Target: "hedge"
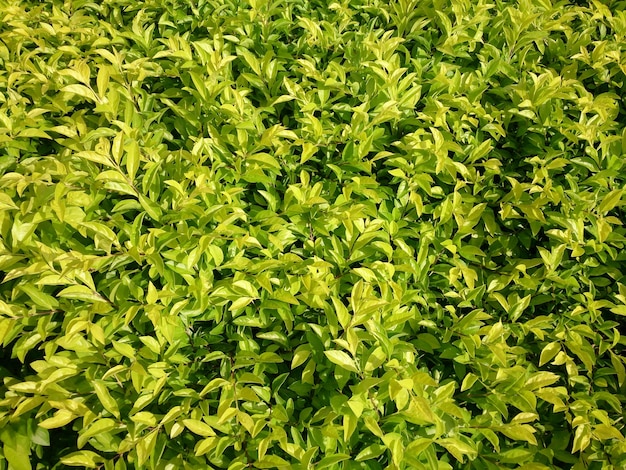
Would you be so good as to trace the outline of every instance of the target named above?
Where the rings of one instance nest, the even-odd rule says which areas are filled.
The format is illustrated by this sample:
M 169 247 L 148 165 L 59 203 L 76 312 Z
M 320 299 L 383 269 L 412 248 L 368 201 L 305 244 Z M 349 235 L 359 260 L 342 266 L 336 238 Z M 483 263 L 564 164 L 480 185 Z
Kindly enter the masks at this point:
M 626 180 L 626 110 L 622 101 L 626 75 L 626 1 L 477 0 L 253 0 L 0 1 L 0 470 L 81 468 L 122 469 L 440 469 L 626 469 L 624 430 L 626 275 L 624 211 Z

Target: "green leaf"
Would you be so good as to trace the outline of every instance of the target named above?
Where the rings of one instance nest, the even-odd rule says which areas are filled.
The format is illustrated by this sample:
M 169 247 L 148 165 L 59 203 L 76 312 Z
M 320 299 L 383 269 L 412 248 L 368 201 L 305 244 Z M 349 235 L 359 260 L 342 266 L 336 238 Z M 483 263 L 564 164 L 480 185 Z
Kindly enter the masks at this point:
M 419 438 L 414 440 L 408 445 L 406 449 L 406 453 L 414 457 L 417 457 L 425 451 L 425 450 L 429 448 L 432 443 L 432 439 L 424 438 Z
M 66 288 L 59 292 L 57 295 L 64 298 L 82 300 L 90 302 L 106 302 L 106 300 L 98 294 L 94 292 L 86 286 L 78 285 L 74 285 Z
M 200 456 L 205 454 L 215 447 L 217 438 L 213 437 L 209 437 L 200 441 L 199 441 L 194 450 L 195 456 Z
M 262 74 L 260 64 L 257 58 L 248 50 L 242 47 L 237 47 L 236 49 L 237 55 L 242 56 L 247 64 L 253 70 L 256 75 L 261 76 Z
M 624 192 L 624 188 L 610 191 L 602 200 L 602 201 L 598 207 L 598 213 L 605 214 L 610 211 L 618 205 Z
M 435 441 L 438 444 L 443 447 L 448 451 L 460 462 L 464 462 L 466 455 L 471 461 L 476 457 L 477 453 L 476 449 L 464 442 L 459 439 L 455 438 L 443 438 Z
M 183 423 L 189 430 L 195 434 L 205 437 L 215 437 L 216 435 L 215 431 L 207 424 L 199 420 L 193 419 L 184 419 Z
M 3 447 L 4 456 L 9 463 L 10 468 L 17 470 L 31 470 L 32 468 L 30 460 L 30 449 L 24 448 L 22 446 L 14 447 L 5 443 Z
M 346 353 L 342 351 L 336 350 L 331 350 L 327 351 L 324 351 L 324 353 L 329 360 L 333 363 L 349 371 L 358 373 L 357 367 L 353 359 Z
M 126 167 L 129 178 L 131 181 L 135 180 L 135 177 L 140 164 L 140 150 L 139 146 L 137 142 L 133 140 L 129 145 L 127 150 L 126 157 Z
M 52 417 L 46 419 L 38 423 L 38 427 L 39 426 L 46 429 L 52 429 L 62 427 L 73 421 L 76 417 L 71 411 L 63 409 L 59 409 L 54 413 Z
M 468 373 L 464 378 L 461 385 L 461 392 L 462 392 L 469 389 L 475 384 L 478 379 L 478 378 L 475 374 L 471 373 Z
M 46 294 L 36 287 L 30 284 L 20 285 L 20 290 L 27 294 L 34 303 L 38 306 L 46 310 L 52 310 L 56 309 L 59 305 L 58 301 L 53 297 L 47 294 Z
M 136 446 L 137 455 L 137 459 L 138 465 L 144 465 L 154 450 L 158 434 L 158 429 L 155 429 L 140 439 Z
M 550 372 L 538 372 L 531 375 L 526 382 L 524 386 L 527 390 L 532 390 L 548 386 L 553 384 L 559 380 L 560 376 L 554 373 Z
M 539 362 L 539 366 L 541 366 L 552 360 L 557 354 L 561 349 L 561 345 L 557 342 L 551 342 L 543 348 L 541 353 Z
M 33 234 L 37 228 L 37 224 L 28 222 L 22 222 L 17 219 L 13 221 L 13 225 L 11 231 L 11 235 L 13 242 L 13 246 L 17 246 L 23 243 L 29 239 Z
M 76 95 L 87 99 L 94 102 L 99 102 L 99 99 L 93 91 L 88 87 L 83 85 L 77 84 L 68 85 L 61 89 L 61 91 L 67 93 Z
M 115 168 L 114 162 L 106 155 L 93 151 L 81 151 L 76 154 L 77 157 L 85 159 L 108 167 Z
M 602 440 L 616 439 L 623 440 L 624 436 L 622 434 L 618 429 L 612 426 L 605 424 L 598 424 L 593 430 L 593 434 L 595 438 Z
M 616 356 L 613 352 L 610 353 L 611 359 L 611 363 L 614 369 L 618 379 L 618 383 L 620 387 L 625 383 L 626 379 L 626 368 L 624 367 L 623 360 L 620 356 Z
M 92 437 L 105 433 L 114 429 L 117 427 L 117 423 L 112 419 L 108 418 L 104 418 L 95 421 L 85 428 L 82 429 L 78 438 L 77 443 L 79 449 L 83 447 Z
M 300 347 L 294 354 L 291 365 L 291 369 L 293 369 L 301 365 L 307 360 L 311 353 L 310 349 L 305 349 Z
M 513 425 L 507 425 L 499 427 L 496 429 L 511 439 L 516 440 L 522 440 L 527 442 L 533 445 L 538 445 L 537 441 L 534 435 L 535 429 L 531 425 L 525 424 L 517 424 Z
M 380 346 L 373 351 L 368 358 L 364 368 L 364 372 L 371 372 L 375 370 L 383 364 L 387 359 L 386 355 Z
M 255 462 L 254 466 L 261 469 L 274 468 L 289 468 L 290 464 L 286 461 L 280 457 L 273 455 L 266 455 L 261 459 Z
M 99 455 L 94 452 L 90 451 L 78 451 L 61 458 L 61 463 L 68 466 L 74 466 L 90 468 L 97 468 L 103 460 Z
M 386 447 L 382 445 L 376 444 L 372 444 L 364 449 L 356 456 L 355 461 L 359 462 L 377 458 L 381 455 L 386 451 Z
M 143 194 L 139 194 L 138 196 L 140 204 L 149 216 L 154 220 L 158 222 L 161 218 L 163 214 L 161 208 L 153 201 L 149 199 Z
M 350 455 L 344 454 L 336 454 L 325 457 L 316 464 L 315 468 L 319 469 L 328 468 L 339 463 L 350 459 Z
M 111 395 L 108 389 L 105 384 L 101 381 L 94 381 L 93 386 L 99 400 L 102 404 L 104 408 L 108 411 L 114 416 L 119 419 L 120 418 L 120 414 L 117 402 L 115 400 Z
M 575 431 L 573 444 L 572 451 L 573 453 L 580 452 L 584 451 L 590 444 L 592 435 L 591 428 L 589 424 L 582 424 L 577 427 Z
M 11 197 L 4 193 L 0 193 L 0 211 L 13 210 L 17 210 L 18 206 L 14 203 Z

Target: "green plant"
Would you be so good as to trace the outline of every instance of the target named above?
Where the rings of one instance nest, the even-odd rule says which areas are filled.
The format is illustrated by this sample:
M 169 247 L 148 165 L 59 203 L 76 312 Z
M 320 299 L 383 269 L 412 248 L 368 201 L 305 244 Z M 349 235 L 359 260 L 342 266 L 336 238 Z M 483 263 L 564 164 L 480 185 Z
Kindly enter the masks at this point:
M 623 214 L 626 135 L 622 91 L 625 78 L 626 18 L 624 2 L 476 1 L 359 0 L 331 2 L 308 0 L 11 1 L 0 0 L 0 269 L 4 274 L 0 288 L 0 469 L 27 470 L 72 466 L 103 469 L 291 468 L 300 469 L 620 469 L 626 465 L 623 425 L 626 293 Z

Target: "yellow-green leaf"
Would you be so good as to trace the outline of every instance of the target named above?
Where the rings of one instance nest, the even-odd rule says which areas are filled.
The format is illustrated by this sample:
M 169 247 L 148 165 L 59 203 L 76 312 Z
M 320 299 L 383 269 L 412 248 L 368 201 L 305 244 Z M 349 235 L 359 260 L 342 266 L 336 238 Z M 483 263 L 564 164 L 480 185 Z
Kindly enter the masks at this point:
M 342 351 L 336 350 L 331 350 L 327 351 L 324 351 L 324 353 L 329 360 L 333 363 L 349 371 L 358 373 L 358 369 L 353 359 L 346 353 Z

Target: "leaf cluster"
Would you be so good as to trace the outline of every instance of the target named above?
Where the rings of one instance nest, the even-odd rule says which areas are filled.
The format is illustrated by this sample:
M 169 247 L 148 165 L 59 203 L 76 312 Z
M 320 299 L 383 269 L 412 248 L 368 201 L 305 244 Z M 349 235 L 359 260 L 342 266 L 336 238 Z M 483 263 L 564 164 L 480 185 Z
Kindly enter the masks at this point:
M 626 112 L 622 97 L 626 78 L 626 10 L 624 2 L 379 0 L 171 0 L 35 1 L 0 0 L 0 455 L 0 470 L 58 469 L 70 466 L 105 470 L 222 468 L 335 469 L 620 469 L 626 466 L 623 414 L 626 374 L 623 318 L 626 314 L 625 237 Z

